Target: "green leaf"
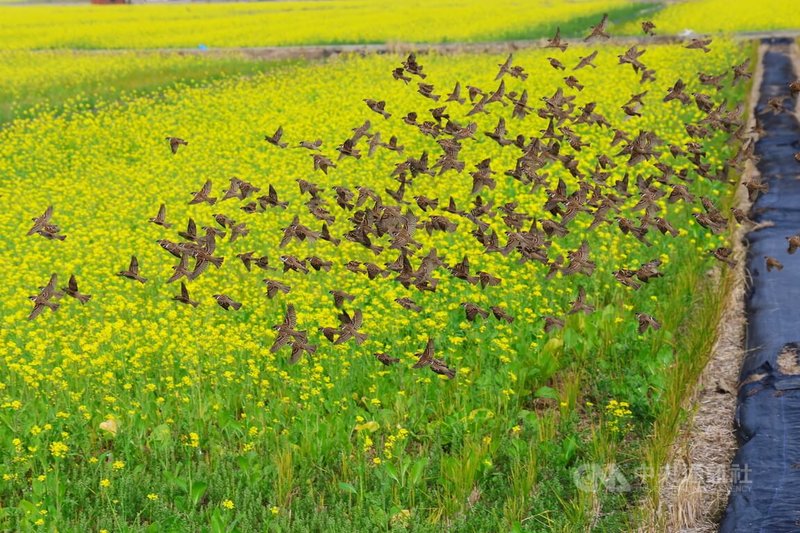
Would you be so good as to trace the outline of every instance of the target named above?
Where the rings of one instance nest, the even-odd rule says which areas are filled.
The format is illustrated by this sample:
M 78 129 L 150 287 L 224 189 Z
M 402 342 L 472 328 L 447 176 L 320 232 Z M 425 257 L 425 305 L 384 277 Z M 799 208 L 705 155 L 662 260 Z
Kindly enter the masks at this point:
M 192 483 L 190 496 L 192 501 L 192 505 L 196 506 L 205 493 L 207 489 L 207 483 L 201 481 L 197 481 Z
M 18 506 L 21 510 L 28 514 L 38 514 L 38 509 L 35 504 L 25 499 L 19 501 Z
M 225 533 L 226 529 L 226 525 L 224 520 L 221 515 L 219 510 L 215 509 L 211 517 L 211 533 Z
M 171 427 L 166 424 L 161 424 L 153 429 L 148 439 L 154 446 L 163 449 L 165 449 L 171 446 L 173 441 Z
M 393 480 L 398 483 L 402 483 L 401 482 L 398 475 L 396 467 L 391 463 L 386 462 L 385 464 L 384 462 L 384 467 L 386 471 Z
M 559 395 L 557 391 L 551 387 L 547 386 L 543 386 L 536 390 L 534 394 L 535 398 L 546 398 L 555 400 L 559 400 Z
M 422 479 L 423 474 L 428 462 L 428 458 L 424 457 L 415 461 L 410 471 L 410 481 L 413 486 L 419 484 Z
M 352 484 L 344 482 L 339 482 L 338 487 L 342 490 L 353 494 L 357 494 L 357 490 Z

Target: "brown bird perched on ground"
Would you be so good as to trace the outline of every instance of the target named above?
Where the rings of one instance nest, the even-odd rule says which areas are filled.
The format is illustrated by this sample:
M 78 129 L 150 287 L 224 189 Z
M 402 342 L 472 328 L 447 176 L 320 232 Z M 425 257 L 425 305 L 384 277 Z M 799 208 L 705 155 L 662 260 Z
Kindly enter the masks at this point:
M 653 330 L 657 330 L 661 328 L 661 325 L 656 319 L 649 315 L 644 313 L 636 313 L 636 317 L 639 323 L 638 330 L 640 334 L 644 333 L 648 328 L 652 328 Z
M 188 146 L 188 142 L 180 138 L 174 137 L 165 137 L 169 142 L 170 148 L 172 153 L 175 154 L 177 153 L 178 149 L 181 145 Z
M 706 53 L 710 52 L 710 48 L 707 46 L 712 42 L 712 38 L 705 39 L 695 38 L 690 40 L 690 43 L 684 47 L 690 49 L 701 49 Z
M 136 256 L 132 256 L 128 269 L 117 273 L 118 276 L 124 277 L 138 281 L 143 284 L 148 280 L 140 276 L 139 273 L 139 264 Z
M 725 263 L 731 267 L 736 267 L 736 262 L 732 258 L 733 253 L 731 249 L 724 247 L 720 247 L 716 249 L 708 252 L 720 261 Z
M 769 256 L 764 256 L 766 267 L 768 272 L 770 272 L 774 269 L 781 271 L 783 268 L 783 264 L 777 259 L 773 257 Z
M 800 234 L 796 234 L 785 238 L 788 242 L 788 250 L 787 250 L 789 254 L 794 254 L 799 247 L 800 249 Z

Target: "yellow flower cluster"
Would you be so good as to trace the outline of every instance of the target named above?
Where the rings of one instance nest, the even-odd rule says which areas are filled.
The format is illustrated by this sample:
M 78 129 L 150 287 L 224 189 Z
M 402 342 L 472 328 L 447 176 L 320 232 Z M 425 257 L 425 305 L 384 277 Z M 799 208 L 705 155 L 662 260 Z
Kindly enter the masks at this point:
M 630 427 L 630 421 L 632 414 L 629 403 L 624 401 L 619 401 L 612 399 L 605 405 L 605 410 L 607 418 L 606 424 L 612 433 L 619 433 L 623 431 L 627 431 Z
M 0 79 L 5 80 L 0 86 L 0 120 L 5 121 L 15 116 L 34 115 L 52 111 L 59 106 L 76 106 L 80 104 L 88 108 L 107 100 L 119 97 L 132 91 L 149 90 L 180 81 L 213 79 L 228 75 L 250 74 L 262 71 L 268 66 L 262 61 L 255 61 L 233 53 L 214 57 L 198 55 L 170 54 L 141 51 L 132 52 L 100 53 L 59 50 L 25 51 L 21 50 L 3 50 L 0 46 Z
M 51 455 L 55 458 L 63 458 L 69 450 L 69 446 L 60 441 L 56 441 L 50 444 L 49 448 Z
M 695 0 L 687 2 L 670 2 L 652 18 L 658 34 L 677 34 L 691 31 L 697 33 L 722 33 L 792 29 L 800 28 L 800 13 L 794 0 L 767 0 L 755 4 L 748 0 Z M 622 30 L 636 32 L 637 24 L 631 24 Z
M 584 237 L 590 240 L 596 275 L 546 278 L 546 267 L 497 254 L 485 254 L 464 221 L 455 233 L 417 231 L 424 252 L 434 246 L 449 266 L 469 255 L 473 272 L 484 270 L 502 278 L 502 284 L 483 291 L 437 272 L 442 280 L 435 293 L 410 292 L 388 278 L 371 281 L 344 270 L 347 260 L 387 262 L 354 242 L 293 242 L 279 249 L 280 234 L 296 214 L 316 231 L 322 225 L 307 213 L 295 179 L 314 180 L 335 216 L 330 232 L 340 236 L 353 226 L 332 202 L 331 187 L 367 184 L 378 192 L 398 186 L 389 175 L 399 159 L 439 149 L 434 140 L 418 134 L 398 119 L 414 109 L 424 115 L 433 104 L 390 75 L 401 56 L 334 59 L 323 65 L 287 67 L 275 75 L 228 81 L 209 88 L 178 87 L 156 97 L 133 98 L 98 109 L 17 121 L 0 131 L 0 248 L 0 356 L 2 435 L 20 439 L 18 458 L 0 455 L 0 467 L 12 480 L 0 495 L 10 506 L 29 489 L 22 485 L 69 454 L 94 465 L 107 447 L 114 446 L 114 487 L 126 482 L 145 460 L 150 471 L 162 471 L 160 460 L 129 456 L 130 450 L 165 448 L 170 457 L 197 456 L 200 442 L 218 458 L 301 441 L 288 457 L 307 466 L 320 459 L 309 442 L 334 442 L 343 456 L 383 465 L 405 453 L 425 453 L 444 421 L 461 420 L 466 412 L 501 418 L 529 409 L 538 383 L 532 372 L 556 372 L 547 358 L 577 345 L 572 337 L 606 336 L 628 346 L 640 346 L 633 311 L 657 312 L 675 300 L 651 287 L 635 292 L 614 283 L 610 271 L 665 256 L 677 261 L 722 243 L 690 221 L 690 206 L 669 205 L 669 217 L 696 242 L 656 235 L 651 249 L 607 226 L 588 233 L 589 217 L 576 218 L 568 237 L 554 244 L 553 255 L 575 249 Z M 631 94 L 645 91 L 634 72 L 617 64 L 621 48 L 603 48 L 597 58 L 598 69 L 578 72 L 586 88 L 579 102 L 597 101 L 596 111 L 627 130 L 652 129 L 667 142 L 684 146 L 689 139 L 682 122 L 701 117 L 696 108 L 659 105 L 663 94 L 680 77 L 697 91 L 697 71 L 721 72 L 742 61 L 747 50 L 720 39 L 709 54 L 668 46 L 647 47 L 646 63 L 657 71 L 643 117 L 627 119 L 619 108 Z M 220 212 L 247 224 L 251 234 L 232 243 L 221 239 L 218 250 L 226 262 L 188 285 L 197 309 L 172 301 L 179 288 L 166 283 L 175 261 L 154 242 L 161 238 L 176 239 L 189 217 L 206 226 Z M 472 163 L 489 156 L 497 173 L 497 189 L 483 194 L 498 206 L 517 201 L 520 211 L 538 216 L 547 192 L 520 186 L 501 172 L 513 168 L 514 156 L 480 133 L 495 128 L 496 115 L 470 117 L 479 124 L 475 142 L 465 143 L 463 157 Z M 300 140 L 322 139 L 326 155 L 368 118 L 384 140 L 396 134 L 407 152 L 401 157 L 383 150 L 357 161 L 344 159 L 326 176 L 314 171 L 308 152 L 295 148 Z M 434 55 L 419 58 L 436 90 L 449 91 L 457 81 L 493 89 L 500 56 Z M 233 175 L 266 189 L 271 183 L 290 208 L 247 215 L 233 199 L 210 206 L 188 206 L 191 195 L 208 178 L 217 197 Z M 368 339 L 361 345 L 328 343 L 316 327 L 338 325 L 330 289 L 341 289 L 355 296 L 352 306 L 362 310 Z M 72 273 L 92 300 L 84 305 L 64 297 L 61 308 L 28 322 L 32 295 L 56 271 L 63 285 Z M 312 358 L 290 366 L 287 353 L 269 350 L 288 302 L 296 305 L 298 325 L 319 348 Z M 553 94 L 564 76 L 548 67 L 546 50 L 516 53 L 515 62 L 534 74 L 525 82 L 507 79 L 508 90 L 528 90 L 532 99 Z M 279 266 L 278 255 L 318 256 L 334 263 L 330 273 L 248 272 L 235 255 L 252 250 Z M 475 201 L 467 175 L 415 179 L 412 194 L 443 199 L 452 198 L 467 210 Z M 540 318 L 545 313 L 564 314 L 581 285 L 599 310 L 591 316 L 569 316 L 566 330 L 545 336 Z M 436 356 L 460 372 L 453 382 L 412 367 L 428 336 L 436 338 Z M 465 321 L 460 304 L 467 299 L 483 307 L 499 305 L 517 319 L 511 325 Z M 26 235 L 31 219 L 53 204 L 53 219 L 68 236 L 64 243 Z M 609 133 L 583 129 L 588 172 L 599 153 L 611 153 Z M 501 422 L 502 429 L 481 443 L 498 448 L 518 434 L 505 419 L 479 428 L 482 435 Z M 548 125 L 534 113 L 521 121 L 509 121 L 509 130 L 534 134 Z M 148 282 L 143 285 L 113 275 L 127 266 L 134 253 Z M 267 275 L 291 285 L 291 293 L 267 300 L 262 279 Z M 367 109 L 361 98 L 385 99 L 392 118 L 385 121 Z M 282 151 L 262 141 L 281 124 L 292 147 Z M 717 200 L 727 193 L 723 183 L 698 181 L 699 192 Z M 223 292 L 244 304 L 239 311 L 224 312 L 211 297 Z M 709 163 L 718 164 L 733 148 L 721 144 L 707 146 Z M 607 414 L 621 431 L 631 412 L 620 403 Z M 416 316 L 402 310 L 393 300 L 410 296 L 424 309 Z M 170 230 L 147 223 L 164 202 Z M 175 135 L 190 141 L 173 156 L 163 137 Z M 554 164 L 550 180 L 564 179 L 571 192 L 577 180 Z M 560 58 L 572 65 L 590 49 L 573 46 Z M 383 351 L 401 362 L 385 368 L 372 355 Z M 464 124 L 466 109 L 452 105 L 453 119 Z M 609 184 L 623 177 L 627 168 L 610 169 Z M 402 428 L 380 441 L 380 428 Z M 504 236 L 501 219 L 492 219 L 493 230 Z M 243 513 L 246 501 L 230 491 Z M 234 509 L 233 500 L 223 500 L 222 508 Z
M 331 0 L 323 3 L 299 1 L 279 2 L 164 5 L 137 5 L 109 9 L 90 5 L 11 7 L 0 7 L 0 49 L 63 48 L 125 48 L 262 46 L 330 43 L 413 42 L 454 42 L 496 38 L 510 32 L 524 36 L 528 30 L 537 38 L 542 32 L 579 16 L 588 16 L 626 5 L 625 0 L 573 0 L 569 2 L 500 0 L 489 2 L 481 0 L 429 0 L 425 2 L 386 2 L 379 0 Z

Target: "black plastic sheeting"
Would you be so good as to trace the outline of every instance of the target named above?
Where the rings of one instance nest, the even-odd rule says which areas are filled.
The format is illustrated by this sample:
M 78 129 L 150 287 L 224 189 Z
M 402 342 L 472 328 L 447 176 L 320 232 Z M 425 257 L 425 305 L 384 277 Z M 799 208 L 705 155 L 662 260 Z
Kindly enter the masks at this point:
M 756 222 L 772 221 L 774 226 L 750 233 L 747 266 L 752 284 L 747 295 L 747 351 L 741 372 L 735 426 L 740 447 L 733 460 L 730 472 L 733 482 L 727 509 L 720 528 L 720 532 L 765 532 L 800 531 L 800 360 L 800 252 L 789 255 L 786 237 L 800 232 L 800 165 L 793 157 L 800 149 L 800 126 L 793 113 L 794 101 L 789 97 L 784 103 L 784 112 L 779 114 L 764 113 L 769 97 L 789 95 L 788 83 L 797 79 L 789 55 L 790 40 L 766 40 L 769 46 L 763 59 L 764 76 L 757 108 L 765 133 L 756 145 L 756 154 L 761 158 L 757 166 L 770 190 L 758 198 L 751 210 L 751 218 Z M 764 256 L 773 256 L 783 263 L 784 270 L 767 272 Z

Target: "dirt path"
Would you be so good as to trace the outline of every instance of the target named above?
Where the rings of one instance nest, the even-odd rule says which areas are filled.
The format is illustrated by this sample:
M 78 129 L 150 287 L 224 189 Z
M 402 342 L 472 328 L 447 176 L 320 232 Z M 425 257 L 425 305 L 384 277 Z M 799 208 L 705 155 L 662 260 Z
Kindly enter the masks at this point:
M 377 44 L 324 45 L 215 48 L 202 49 L 198 48 L 115 49 L 79 50 L 73 51 L 89 54 L 109 54 L 143 52 L 186 55 L 226 55 L 235 54 L 260 59 L 276 60 L 289 59 L 323 59 L 343 54 L 379 54 L 402 53 L 414 50 L 421 53 L 435 52 L 441 54 L 468 53 L 488 53 L 497 54 L 517 50 L 544 47 L 547 39 L 470 43 L 399 43 Z M 665 44 L 685 42 L 687 37 L 675 35 L 663 36 L 657 35 L 653 37 L 635 36 L 619 36 L 606 41 L 593 41 L 591 45 L 632 45 Z M 747 32 L 731 35 L 740 40 L 758 40 L 768 38 L 800 38 L 800 30 L 775 32 Z M 585 43 L 579 39 L 564 39 L 565 42 L 576 45 Z
M 717 339 L 706 366 L 697 383 L 686 399 L 685 407 L 689 415 L 672 447 L 669 464 L 670 468 L 660 481 L 658 509 L 649 509 L 652 519 L 640 532 L 679 531 L 683 533 L 711 533 L 717 531 L 729 497 L 731 482 L 728 473 L 738 445 L 733 426 L 737 402 L 736 391 L 744 353 L 744 338 L 746 325 L 745 296 L 747 285 L 745 266 L 747 248 L 744 238 L 745 234 L 757 227 L 753 224 L 738 225 L 731 239 L 731 246 L 738 264 L 732 271 L 730 286 L 725 285 L 719 277 L 720 270 L 714 272 L 718 285 L 730 289 L 717 330 Z M 758 104 L 763 76 L 763 56 L 768 46 L 762 44 L 759 48 L 752 86 L 748 99 L 748 131 L 755 126 L 755 109 Z M 749 212 L 751 207 L 745 187 L 738 185 L 734 204 L 745 212 Z M 739 182 L 759 177 L 758 171 L 749 160 Z
M 735 423 L 740 447 L 733 460 L 731 470 L 733 484 L 727 510 L 720 528 L 722 532 L 764 532 L 796 530 L 800 521 L 800 437 L 800 344 L 800 316 L 797 311 L 800 298 L 800 254 L 788 254 L 786 237 L 797 233 L 800 228 L 800 168 L 793 154 L 800 150 L 800 124 L 794 112 L 794 101 L 787 97 L 781 113 L 775 114 L 767 109 L 768 98 L 789 94 L 788 83 L 798 78 L 794 68 L 796 47 L 791 40 L 774 40 L 769 43 L 763 59 L 764 71 L 757 108 L 765 133 L 757 143 L 758 169 L 770 190 L 757 199 L 751 210 L 751 218 L 757 223 L 772 223 L 766 228 L 748 234 L 749 248 L 747 268 L 750 285 L 746 300 L 747 320 L 746 356 L 741 369 Z M 776 257 L 784 266 L 784 270 L 767 272 L 764 256 Z

